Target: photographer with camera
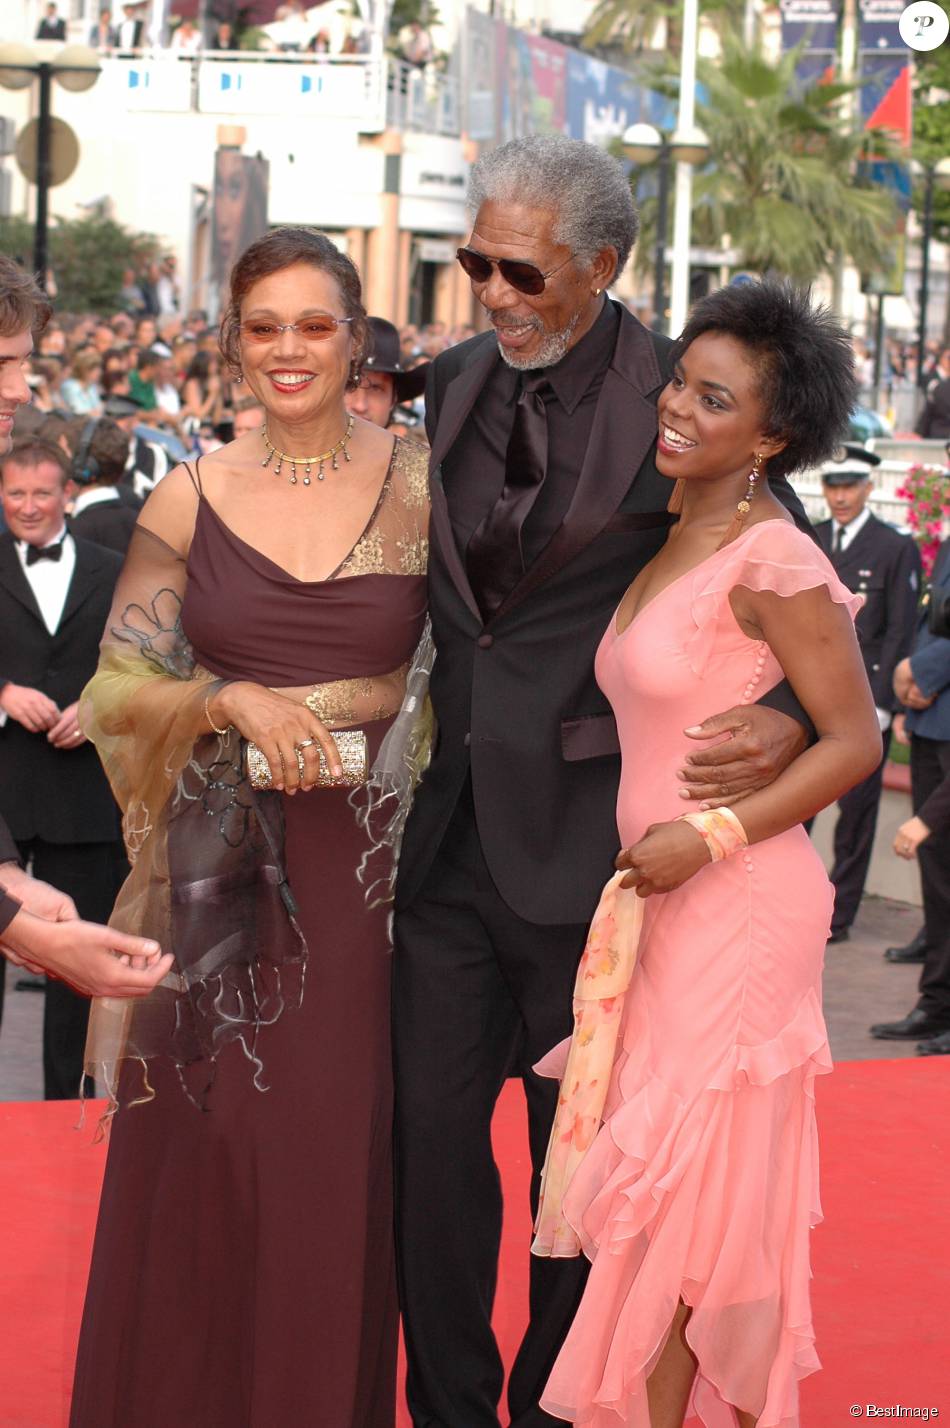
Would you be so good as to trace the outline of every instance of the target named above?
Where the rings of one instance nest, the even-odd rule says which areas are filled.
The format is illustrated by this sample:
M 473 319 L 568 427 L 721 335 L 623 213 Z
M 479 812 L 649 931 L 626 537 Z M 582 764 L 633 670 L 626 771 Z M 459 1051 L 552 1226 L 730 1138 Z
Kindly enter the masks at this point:
M 896 666 L 893 690 L 906 711 L 895 719 L 895 737 L 901 742 L 909 740 L 911 752 L 912 800 L 914 815 L 927 827 L 929 836 L 918 840 L 917 853 L 920 867 L 926 930 L 926 955 L 920 980 L 918 1004 L 901 1021 L 873 1025 L 870 1034 L 881 1039 L 918 1039 L 918 1055 L 950 1055 L 950 827 L 942 827 L 942 817 L 933 818 L 934 796 L 950 775 L 950 539 L 941 545 L 933 568 L 929 598 L 922 605 L 913 652 Z M 904 827 L 897 837 L 911 843 Z

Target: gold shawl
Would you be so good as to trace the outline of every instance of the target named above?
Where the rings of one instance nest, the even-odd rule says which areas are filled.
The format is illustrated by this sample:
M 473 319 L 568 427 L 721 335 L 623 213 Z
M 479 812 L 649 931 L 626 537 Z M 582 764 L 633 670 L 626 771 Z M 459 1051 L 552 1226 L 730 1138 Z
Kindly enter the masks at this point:
M 307 952 L 282 864 L 283 822 L 279 795 L 253 791 L 243 769 L 243 741 L 233 732 L 223 737 L 209 732 L 204 701 L 220 684 L 197 665 L 183 633 L 180 616 L 186 580 L 185 559 L 141 525 L 134 532 L 102 642 L 99 666 L 81 698 L 80 723 L 98 750 L 123 815 L 123 829 L 132 870 L 119 895 L 111 922 L 121 930 L 153 938 L 176 956 L 176 967 L 148 997 L 135 1001 L 101 998 L 92 1003 L 85 1069 L 103 1084 L 115 1106 L 118 1101 L 117 1067 L 123 1057 L 143 1062 L 142 1093 L 151 1095 L 145 1063 L 150 1056 L 168 1056 L 180 1069 L 200 1059 L 211 1063 L 223 1045 L 238 1040 L 253 1064 L 256 1085 L 262 1069 L 255 1045 L 258 1029 L 301 1000 Z

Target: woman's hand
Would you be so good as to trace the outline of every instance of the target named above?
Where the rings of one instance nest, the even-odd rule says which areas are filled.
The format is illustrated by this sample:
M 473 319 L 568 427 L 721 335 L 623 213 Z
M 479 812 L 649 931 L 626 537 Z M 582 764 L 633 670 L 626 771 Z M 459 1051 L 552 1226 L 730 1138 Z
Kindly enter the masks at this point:
M 305 704 L 296 702 L 263 686 L 249 682 L 238 681 L 224 685 L 208 702 L 208 711 L 215 725 L 232 724 L 244 738 L 256 744 L 266 758 L 271 771 L 273 788 L 293 794 L 300 788 L 308 790 L 315 786 L 320 770 L 319 748 L 322 748 L 332 776 L 339 776 L 342 772 L 339 751 L 327 728 Z M 298 749 L 303 759 L 303 775 L 301 779 L 297 755 Z
M 639 896 L 644 898 L 656 893 L 672 891 L 690 878 L 702 867 L 710 862 L 709 851 L 700 833 L 685 821 L 678 820 L 650 825 L 643 838 L 629 848 L 622 850 L 614 864 L 618 870 L 629 869 L 620 886 L 634 888 Z
M 930 836 L 931 830 L 919 817 L 913 816 L 901 825 L 897 831 L 893 846 L 894 850 L 897 855 L 909 860 L 915 857 L 918 846 Z

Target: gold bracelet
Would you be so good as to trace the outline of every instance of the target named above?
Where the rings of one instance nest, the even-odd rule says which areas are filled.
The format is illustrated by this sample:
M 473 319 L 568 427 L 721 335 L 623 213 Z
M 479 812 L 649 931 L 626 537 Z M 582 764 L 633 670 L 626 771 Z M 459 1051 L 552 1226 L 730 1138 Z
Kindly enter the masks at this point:
M 209 706 L 211 695 L 209 694 L 205 696 L 204 705 L 204 712 L 209 725 L 213 732 L 222 737 L 228 736 L 233 726 L 230 724 L 223 729 L 216 726 L 211 716 Z

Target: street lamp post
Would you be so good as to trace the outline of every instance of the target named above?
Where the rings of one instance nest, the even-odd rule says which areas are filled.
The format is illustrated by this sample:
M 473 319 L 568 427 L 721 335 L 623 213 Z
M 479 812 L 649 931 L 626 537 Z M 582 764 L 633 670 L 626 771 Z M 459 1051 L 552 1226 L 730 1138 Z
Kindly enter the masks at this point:
M 48 220 L 49 188 L 59 181 L 53 171 L 53 152 L 52 81 L 54 77 L 67 91 L 82 92 L 95 84 L 100 72 L 99 58 L 94 50 L 80 45 L 67 46 L 51 61 L 41 60 L 26 46 L 15 44 L 0 45 L 0 85 L 12 89 L 26 88 L 37 77 L 39 82 L 35 169 L 36 200 L 33 263 L 37 280 L 45 289 L 48 267 Z
M 924 179 L 924 203 L 921 242 L 921 276 L 919 298 L 917 370 L 917 386 L 922 385 L 927 327 L 927 313 L 929 301 L 930 247 L 933 225 L 934 190 L 950 191 L 950 157 L 927 164 L 913 164 L 915 174 L 922 174 Z
M 658 164 L 657 221 L 654 272 L 654 331 L 667 331 L 665 288 L 669 215 L 669 194 L 672 163 L 691 165 L 702 163 L 708 154 L 710 144 L 704 133 L 694 125 L 688 133 L 678 129 L 670 138 L 648 123 L 636 123 L 626 130 L 621 141 L 624 156 L 637 165 L 644 166 L 654 163 Z

